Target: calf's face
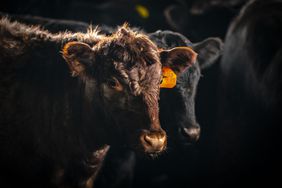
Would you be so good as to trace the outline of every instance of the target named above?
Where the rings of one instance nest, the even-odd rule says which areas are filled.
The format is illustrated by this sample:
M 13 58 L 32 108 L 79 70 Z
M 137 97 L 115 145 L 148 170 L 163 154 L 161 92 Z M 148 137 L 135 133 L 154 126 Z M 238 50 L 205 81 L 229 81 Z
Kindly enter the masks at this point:
M 201 70 L 213 64 L 221 54 L 223 45 L 221 40 L 218 38 L 209 38 L 199 43 L 193 44 L 183 36 L 169 31 L 160 31 L 151 35 L 151 39 L 158 41 L 158 46 L 173 47 L 186 44 L 198 53 L 197 60 L 195 64 L 181 73 L 175 71 L 177 75 L 177 82 L 175 87 L 170 89 L 162 88 L 160 92 L 160 117 L 162 126 L 168 133 L 168 137 L 175 142 L 173 148 L 176 145 L 189 145 L 196 142 L 200 137 L 201 128 L 197 121 L 195 113 L 195 97 L 198 84 L 201 74 Z
M 148 154 L 156 154 L 161 152 L 166 149 L 167 139 L 166 134 L 160 126 L 159 117 L 159 103 L 158 105 L 160 87 L 160 83 L 162 79 L 162 64 L 171 66 L 170 61 L 177 59 L 181 59 L 178 64 L 173 65 L 179 72 L 189 66 L 195 59 L 195 54 L 191 49 L 185 48 L 179 48 L 168 50 L 161 50 L 144 35 L 131 31 L 128 27 L 123 26 L 110 36 L 103 38 L 92 46 L 85 43 L 77 42 L 70 42 L 65 45 L 63 49 L 63 55 L 68 64 L 73 75 L 77 75 L 84 81 L 87 86 L 87 97 L 91 99 L 96 97 L 99 99 L 93 99 L 96 103 L 91 105 L 97 105 L 96 102 L 100 103 L 102 109 L 108 120 L 111 120 L 111 132 L 115 132 L 117 138 L 126 141 L 126 143 Z

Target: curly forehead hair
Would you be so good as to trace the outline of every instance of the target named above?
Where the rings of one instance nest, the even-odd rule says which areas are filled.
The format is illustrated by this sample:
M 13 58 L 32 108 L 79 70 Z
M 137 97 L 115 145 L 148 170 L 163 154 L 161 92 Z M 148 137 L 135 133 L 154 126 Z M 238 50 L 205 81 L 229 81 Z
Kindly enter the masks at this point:
M 149 65 L 156 63 L 159 63 L 159 55 L 157 46 L 144 34 L 130 29 L 128 25 L 124 23 L 124 25 L 118 28 L 116 32 L 114 32 L 111 36 L 107 37 L 96 44 L 95 48 L 99 51 L 99 55 L 109 57 L 115 61 L 121 62 L 128 63 L 128 65 L 133 65 L 137 62 L 140 63 L 144 63 L 144 66 Z

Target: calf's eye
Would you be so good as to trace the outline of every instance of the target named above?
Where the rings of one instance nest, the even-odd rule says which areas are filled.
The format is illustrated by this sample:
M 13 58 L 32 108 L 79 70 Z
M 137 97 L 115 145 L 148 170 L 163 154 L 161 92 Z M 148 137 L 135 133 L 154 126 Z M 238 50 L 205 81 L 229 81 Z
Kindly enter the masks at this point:
M 115 78 L 110 78 L 112 79 L 107 80 L 107 85 L 112 88 L 118 91 L 121 91 L 123 88 L 119 81 Z
M 110 79 L 107 81 L 107 85 L 111 87 L 116 87 L 117 85 L 117 80 L 115 79 Z

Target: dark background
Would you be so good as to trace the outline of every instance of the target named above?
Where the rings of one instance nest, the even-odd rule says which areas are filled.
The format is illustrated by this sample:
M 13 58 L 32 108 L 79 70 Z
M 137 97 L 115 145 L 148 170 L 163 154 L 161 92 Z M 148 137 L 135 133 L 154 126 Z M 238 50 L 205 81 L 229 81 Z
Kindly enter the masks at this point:
M 209 36 L 217 36 L 224 37 L 228 25 L 231 19 L 237 14 L 239 9 L 247 0 L 27 0 L 23 1 L 13 0 L 2 0 L 0 11 L 12 14 L 26 14 L 52 18 L 77 20 L 95 24 L 103 24 L 111 26 L 119 25 L 125 22 L 129 22 L 133 26 L 141 27 L 148 32 L 152 32 L 161 29 L 168 29 L 180 32 L 192 40 L 197 41 Z M 144 18 L 135 8 L 140 5 L 147 9 L 149 16 Z M 165 12 L 170 12 L 170 20 L 165 16 Z

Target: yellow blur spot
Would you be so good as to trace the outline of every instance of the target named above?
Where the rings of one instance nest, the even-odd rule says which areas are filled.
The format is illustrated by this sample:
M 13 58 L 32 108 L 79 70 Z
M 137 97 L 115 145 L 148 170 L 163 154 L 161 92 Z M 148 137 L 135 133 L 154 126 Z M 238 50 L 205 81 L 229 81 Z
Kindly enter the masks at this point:
M 162 69 L 162 73 L 163 77 L 162 81 L 160 85 L 160 88 L 172 88 L 176 86 L 177 78 L 177 77 L 173 70 L 167 67 L 163 67 Z
M 145 6 L 141 5 L 136 5 L 135 8 L 138 13 L 141 17 L 145 19 L 149 17 L 149 11 Z

